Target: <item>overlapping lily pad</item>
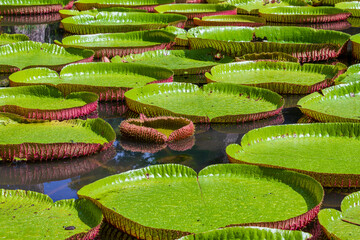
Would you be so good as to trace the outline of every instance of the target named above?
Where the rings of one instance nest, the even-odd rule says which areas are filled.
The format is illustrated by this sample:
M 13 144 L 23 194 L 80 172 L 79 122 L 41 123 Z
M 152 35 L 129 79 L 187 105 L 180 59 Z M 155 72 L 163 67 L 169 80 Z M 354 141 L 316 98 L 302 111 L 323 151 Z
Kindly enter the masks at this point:
M 161 30 L 163 30 L 169 32 L 176 35 L 175 40 L 175 45 L 182 46 L 188 46 L 187 31 L 184 29 L 172 26 L 169 26 L 167 27 Z
M 15 14 L 42 14 L 56 12 L 65 7 L 70 8 L 72 7 L 73 1 L 69 0 L 0 0 L 0 15 Z
M 319 216 L 319 221 L 324 231 L 330 240 L 331 239 L 356 240 L 360 238 L 360 220 L 359 216 L 360 208 L 360 192 L 355 192 L 345 197 L 341 203 L 341 212 L 334 209 L 324 209 L 320 211 Z
M 82 15 L 66 18 L 61 21 L 66 31 L 76 34 L 84 34 L 107 33 L 138 31 L 158 29 L 169 26 L 184 27 L 187 18 L 184 16 L 176 14 L 157 14 L 149 13 L 127 12 L 101 12 L 95 16 L 87 15 Z
M 112 58 L 111 62 L 115 63 L 124 62 L 135 63 L 139 63 L 154 66 L 162 66 L 172 70 L 174 73 L 174 75 L 182 75 L 197 74 L 204 73 L 208 71 L 214 66 L 218 64 L 233 62 L 233 58 L 229 57 L 224 57 L 223 59 L 217 60 L 215 58 L 216 51 L 212 49 L 201 49 L 199 50 L 163 50 L 151 51 L 140 54 L 133 54 L 121 58 L 117 56 Z
M 167 5 L 163 5 L 156 7 L 155 6 L 155 11 L 159 13 L 174 13 L 184 15 L 189 19 L 192 19 L 196 17 L 200 18 L 199 17 L 215 15 L 235 15 L 237 14 L 236 7 L 231 5 L 225 4 L 171 4 Z
M 198 174 L 190 168 L 180 165 L 167 164 L 153 166 L 108 177 L 86 186 L 78 191 L 79 197 L 89 199 L 100 207 L 107 221 L 119 229 L 140 239 L 152 239 L 156 236 L 161 236 L 161 239 L 173 239 L 193 233 L 199 233 L 223 227 L 227 227 L 235 225 L 245 225 L 266 226 L 285 229 L 298 229 L 310 222 L 316 216 L 323 198 L 323 190 L 320 184 L 308 176 L 289 171 L 234 164 L 222 164 L 210 166 L 204 169 Z
M 59 71 L 66 65 L 71 63 L 82 62 L 91 62 L 95 53 L 91 50 L 71 48 L 66 49 L 57 45 L 30 41 L 22 41 L 17 43 L 0 46 L 0 71 L 5 72 L 11 72 L 18 71 L 22 69 L 34 67 L 48 67 L 54 70 Z
M 294 170 L 307 174 L 315 178 L 326 187 L 360 187 L 360 165 L 358 161 L 360 141 L 359 142 L 360 125 L 352 123 L 312 123 L 314 124 L 290 125 L 274 126 L 253 130 L 244 135 L 241 141 L 241 146 L 237 144 L 231 144 L 226 149 L 230 162 Z
M 93 9 L 82 11 L 71 9 L 63 9 L 59 11 L 61 18 L 65 18 L 70 17 L 81 15 L 91 15 L 95 16 L 100 12 L 146 12 L 146 10 L 132 8 L 118 7 L 111 7 L 109 8 Z
M 262 52 L 264 53 L 260 53 L 246 54 L 240 57 L 238 57 L 237 56 L 236 61 L 247 61 L 252 60 L 250 61 L 259 60 L 268 60 L 277 61 L 294 62 L 298 62 L 298 59 L 289 54 L 280 52 L 273 52 L 267 53 L 269 52 Z
M 260 9 L 259 13 L 261 17 L 266 19 L 267 22 L 272 22 L 295 23 L 301 24 L 306 23 L 317 23 L 332 22 L 343 21 L 347 19 L 351 14 L 350 12 L 337 8 L 331 7 L 306 7 L 289 6 L 285 7 L 279 7 Z
M 0 45 L 4 45 L 18 42 L 23 41 L 28 41 L 29 39 L 29 37 L 23 34 L 8 34 L 4 33 L 0 35 Z
M 198 26 L 240 26 L 253 27 L 257 27 L 265 25 L 265 20 L 261 18 L 255 16 L 237 15 L 218 15 L 214 16 L 206 16 L 201 18 L 194 18 L 194 24 Z
M 102 217 L 101 211 L 91 202 L 83 199 L 79 200 L 71 199 L 61 200 L 54 203 L 49 196 L 36 192 L 20 190 L 10 190 L 0 189 L 0 214 L 1 212 L 0 222 L 2 226 L 2 231 L 0 231 L 0 238 L 9 239 L 67 239 L 71 237 L 78 239 L 74 235 L 85 233 L 94 228 L 101 223 Z M 94 229 L 96 233 L 99 229 Z
M 64 98 L 63 93 L 54 87 L 42 85 L 36 86 L 27 86 L 12 88 L 4 88 L 0 89 L 0 112 L 7 112 L 17 114 L 27 118 L 38 119 L 63 120 L 65 119 L 76 118 L 80 116 L 86 115 L 96 110 L 98 97 L 96 94 L 87 92 L 76 92 L 70 94 Z
M 227 0 L 227 4 L 228 3 L 237 7 L 237 10 L 238 14 L 245 14 L 258 15 L 260 9 L 275 7 L 292 6 L 307 6 L 308 4 L 306 0 L 285 0 L 279 1 L 265 0 Z
M 352 54 L 353 58 L 357 59 L 355 60 L 360 60 L 360 34 L 352 35 L 350 39 L 352 43 Z
M 164 49 L 168 49 L 175 44 L 175 35 L 169 32 L 160 30 L 151 30 L 149 31 L 139 31 L 124 33 L 97 34 L 89 35 L 76 35 L 63 38 L 62 43 L 55 41 L 55 43 L 66 48 L 70 47 L 79 48 L 90 49 L 94 51 L 97 58 L 106 57 L 110 58 L 117 55 L 122 56 L 132 54 L 136 54 L 152 50 Z
M 354 64 L 356 65 L 351 65 L 344 74 L 340 75 L 336 80 L 336 84 L 344 84 L 353 82 L 360 81 L 360 64 Z
M 143 9 L 149 12 L 153 12 L 155 7 L 162 4 L 167 4 L 174 3 L 174 0 L 79 0 L 75 2 L 75 4 L 76 8 L 80 10 L 89 10 L 95 8 L 99 9 L 103 8 L 116 7 L 128 7 L 132 8 Z
M 360 82 L 353 82 L 351 83 L 343 84 L 328 88 L 322 90 L 321 93 L 316 92 L 309 95 L 301 99 L 298 103 L 300 109 L 303 113 L 312 118 L 318 121 L 323 122 L 360 122 L 360 105 L 359 107 L 360 99 Z
M 336 31 L 324 30 L 316 30 L 311 28 L 301 27 L 281 27 L 265 26 L 254 29 L 254 28 L 227 26 L 223 27 L 198 27 L 188 30 L 188 37 L 191 49 L 198 49 L 212 47 L 229 55 L 236 56 L 240 56 L 251 53 L 272 52 L 284 52 L 298 58 L 300 62 L 305 62 L 325 60 L 336 57 L 345 51 L 350 35 Z
M 333 6 L 339 3 L 345 2 L 349 2 L 353 0 L 313 0 L 312 3 L 312 5 L 316 6 L 321 5 L 329 6 Z
M 280 113 L 284 102 L 281 96 L 271 91 L 264 89 L 231 84 L 218 83 L 206 84 L 201 90 L 197 85 L 181 83 L 172 83 L 170 84 L 154 84 L 139 88 L 133 89 L 125 93 L 126 102 L 130 110 L 150 116 L 175 116 L 188 118 L 194 122 L 241 122 L 257 120 L 273 116 Z
M 53 86 L 57 88 L 66 95 L 72 94 L 83 91 L 92 92 L 96 93 L 99 97 L 99 101 L 116 101 L 123 100 L 125 92 L 130 89 L 143 86 L 150 83 L 155 83 L 168 82 L 172 81 L 173 72 L 171 70 L 164 68 L 139 64 L 113 63 L 104 63 L 99 62 L 95 63 L 73 64 L 66 66 L 59 74 L 52 70 L 45 68 L 34 68 L 21 71 L 10 75 L 10 86 L 23 86 L 43 84 Z
M 360 2 L 358 1 L 353 1 L 351 2 L 342 2 L 335 4 L 335 7 L 350 12 L 352 17 L 360 17 Z
M 335 65 L 313 64 L 308 64 L 300 65 L 299 63 L 285 62 L 261 61 L 246 61 L 242 62 L 232 63 L 215 66 L 211 69 L 211 73 L 204 74 L 209 82 L 217 82 L 239 84 L 265 88 L 281 94 L 304 94 L 314 92 L 327 87 L 333 84 L 335 79 L 341 72 Z
M 275 229 L 256 227 L 232 227 L 228 228 L 220 229 L 192 235 L 188 235 L 181 238 L 178 240 L 185 240 L 208 239 L 220 239 L 224 240 L 237 239 L 247 239 L 256 240 L 271 239 L 294 240 L 303 240 L 310 239 L 312 235 L 311 234 L 299 231 L 292 231 Z

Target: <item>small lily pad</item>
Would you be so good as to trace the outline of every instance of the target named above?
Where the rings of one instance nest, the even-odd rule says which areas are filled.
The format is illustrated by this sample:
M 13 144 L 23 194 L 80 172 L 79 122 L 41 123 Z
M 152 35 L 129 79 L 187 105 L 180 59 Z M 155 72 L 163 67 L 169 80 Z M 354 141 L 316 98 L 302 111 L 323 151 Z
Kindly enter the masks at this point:
M 54 70 L 59 71 L 66 65 L 71 63 L 82 62 L 91 62 L 95 53 L 91 50 L 71 48 L 66 49 L 57 45 L 30 41 L 22 41 L 16 43 L 0 46 L 0 71 L 6 72 L 10 72 L 17 71 L 27 68 L 38 67 L 48 67 Z
M 0 231 L 0 238 L 7 239 L 42 239 L 46 238 L 53 239 L 66 239 L 78 234 L 87 232 L 101 223 L 103 217 L 99 208 L 89 201 L 84 199 L 78 200 L 73 199 L 61 200 L 54 203 L 49 196 L 36 192 L 20 190 L 10 190 L 0 189 L 0 223 L 2 226 L 2 231 Z

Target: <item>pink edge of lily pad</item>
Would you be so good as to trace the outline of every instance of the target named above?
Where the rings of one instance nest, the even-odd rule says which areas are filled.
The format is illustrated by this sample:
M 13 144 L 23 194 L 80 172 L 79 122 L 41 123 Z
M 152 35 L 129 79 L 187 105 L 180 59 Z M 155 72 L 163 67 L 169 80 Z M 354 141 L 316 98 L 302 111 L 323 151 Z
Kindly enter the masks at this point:
M 3 15 L 21 15 L 40 14 L 45 14 L 57 12 L 62 9 L 71 9 L 73 5 L 73 1 L 70 1 L 67 5 L 63 7 L 61 4 L 41 5 L 34 5 L 30 6 L 16 7 L 8 9 L 2 9 L 0 6 L 0 14 Z
M 336 51 L 335 49 L 323 48 L 321 50 L 317 50 L 306 52 L 295 52 L 291 54 L 293 56 L 297 58 L 298 58 L 300 63 L 310 62 L 319 61 L 326 61 L 337 57 L 343 54 L 347 51 L 347 47 L 348 43 L 347 41 L 341 48 Z
M 346 12 L 342 13 L 325 15 L 287 15 L 289 16 L 283 15 L 275 16 L 272 14 L 264 14 L 260 13 L 260 17 L 268 18 L 267 17 L 274 19 L 275 17 L 275 21 L 270 19 L 266 21 L 271 22 L 280 22 L 295 23 L 299 24 L 308 23 L 327 23 L 332 22 L 343 21 L 350 17 L 352 13 Z M 278 18 L 281 18 L 281 21 L 277 21 Z
M 84 156 L 93 154 L 102 151 L 106 150 L 111 147 L 114 141 L 102 144 L 96 143 L 54 143 L 48 144 L 34 143 L 8 144 L 0 145 L 0 158 L 4 161 L 13 161 L 17 158 L 24 159 L 31 161 L 35 160 L 40 161 L 69 158 Z
M 66 240 L 93 240 L 98 239 L 100 231 L 101 225 L 102 227 L 102 221 L 100 224 L 91 229 L 88 232 L 84 233 L 86 232 L 76 234 L 70 237 L 65 239 Z
M 135 119 L 130 119 L 123 121 L 120 125 L 120 131 L 122 135 L 129 138 L 133 138 L 138 140 L 142 140 L 148 142 L 155 142 L 160 144 L 169 142 L 176 141 L 187 138 L 193 135 L 195 130 L 193 122 L 185 118 L 173 117 L 166 117 L 145 118 Z M 164 134 L 151 127 L 141 126 L 134 123 L 142 124 L 151 123 L 161 122 L 159 126 L 168 126 L 173 124 L 171 123 L 179 124 L 179 123 L 183 126 L 173 131 L 168 137 Z

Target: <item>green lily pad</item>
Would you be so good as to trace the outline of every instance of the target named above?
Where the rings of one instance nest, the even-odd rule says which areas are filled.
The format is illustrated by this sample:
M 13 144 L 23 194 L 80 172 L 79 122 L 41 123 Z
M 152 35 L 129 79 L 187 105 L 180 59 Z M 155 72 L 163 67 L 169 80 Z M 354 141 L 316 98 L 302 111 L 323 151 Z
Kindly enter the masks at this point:
M 265 20 L 262 18 L 254 16 L 238 15 L 217 15 L 213 16 L 208 16 L 202 17 L 202 19 L 198 18 L 194 18 L 194 24 L 198 26 L 240 26 L 253 27 L 257 27 L 265 25 Z
M 1 15 L 14 14 L 42 14 L 54 12 L 58 12 L 59 10 L 63 8 L 67 5 L 71 8 L 72 5 L 71 0 L 1 0 L 0 3 L 0 13 Z
M 352 55 L 354 59 L 359 60 L 360 60 L 360 34 L 357 34 L 352 36 L 351 37 L 350 39 L 352 43 Z
M 64 98 L 63 94 L 57 89 L 50 86 L 38 85 L 36 86 L 27 86 L 11 88 L 0 88 L 0 112 L 7 112 L 21 115 L 27 118 L 40 119 L 61 120 L 78 117 L 84 115 L 86 115 L 96 110 L 98 97 L 96 94 L 87 92 L 78 92 L 70 94 Z
M 44 66 L 42 67 L 48 67 L 57 71 L 59 71 L 64 66 L 70 63 L 81 62 L 85 62 L 92 61 L 94 54 L 93 50 L 89 50 L 70 48 L 66 49 L 57 45 L 37 42 L 27 41 L 17 42 L 17 43 L 0 46 L 0 71 L 7 72 L 11 72 L 16 71 L 27 68 Z
M 93 9 L 82 11 L 71 9 L 63 9 L 59 11 L 61 18 L 65 18 L 70 17 L 81 15 L 89 15 L 96 16 L 98 13 L 103 12 L 146 12 L 146 10 L 132 8 L 118 7 L 111 7 L 109 8 Z
M 311 234 L 299 231 L 292 231 L 276 229 L 269 228 L 255 227 L 231 227 L 229 228 L 219 229 L 197 234 L 192 235 L 188 235 L 181 238 L 178 240 L 186 240 L 209 239 L 220 239 L 224 240 L 237 239 L 245 239 L 258 240 L 271 239 L 294 240 L 303 240 L 310 239 L 312 235 Z
M 66 18 L 61 21 L 66 31 L 76 34 L 84 34 L 107 33 L 138 31 L 158 29 L 168 26 L 184 27 L 187 18 L 185 16 L 174 14 L 156 14 L 150 13 L 128 12 L 101 12 L 95 16 L 87 15 L 82 15 Z
M 336 80 L 336 84 L 344 84 L 359 81 L 360 79 L 360 64 L 354 64 L 356 65 L 351 65 L 344 74 L 340 75 Z
M 3 161 L 26 160 L 49 160 L 73 157 L 77 157 L 91 154 L 108 149 L 114 141 L 116 136 L 114 131 L 110 125 L 100 118 L 94 119 L 82 120 L 78 119 L 59 122 L 55 121 L 26 121 L 15 115 L 11 114 L 0 114 L 0 127 L 1 131 L 0 142 L 0 159 Z
M 154 7 L 163 4 L 167 4 L 174 3 L 174 0 L 79 0 L 75 2 L 75 4 L 76 8 L 80 10 L 89 10 L 95 8 L 99 9 L 103 8 L 116 7 L 125 7 L 142 9 L 146 10 L 150 12 L 153 12 Z
M 321 225 L 323 229 L 327 236 L 331 239 L 337 239 L 356 240 L 360 238 L 360 192 L 356 192 L 349 195 L 344 198 L 341 204 L 341 212 L 334 209 L 324 209 L 320 211 L 318 218 Z
M 303 0 L 284 0 L 280 1 L 262 0 L 227 0 L 227 4 L 228 3 L 237 7 L 237 13 L 240 14 L 245 14 L 258 15 L 260 9 L 275 7 L 292 6 L 308 6 L 307 1 Z
M 169 26 L 167 27 L 161 30 L 163 30 L 169 32 L 176 35 L 175 40 L 175 45 L 180 46 L 188 46 L 187 31 L 184 29 L 172 26 Z
M 8 34 L 4 33 L 0 35 L 0 45 L 4 45 L 18 42 L 23 41 L 29 41 L 29 37 L 23 34 Z
M 333 6 L 339 3 L 346 2 L 350 2 L 354 0 L 313 0 L 312 3 L 313 1 L 312 5 L 316 6 L 321 5 L 329 6 Z
M 52 86 L 57 88 L 66 95 L 77 92 L 85 91 L 97 93 L 100 101 L 116 101 L 123 100 L 125 92 L 133 88 L 144 86 L 150 83 L 167 82 L 172 81 L 173 72 L 171 70 L 164 68 L 139 64 L 111 63 L 107 63 L 95 62 L 97 63 L 73 64 L 64 67 L 60 74 L 52 70 L 45 68 L 33 68 L 17 72 L 9 76 L 10 86 L 23 86 L 44 84 Z
M 237 144 L 231 144 L 226 149 L 230 162 L 255 165 L 277 168 L 288 169 L 304 173 L 313 177 L 320 182 L 326 187 L 356 187 L 360 186 L 360 165 L 356 159 L 358 159 L 360 143 L 359 139 L 360 125 L 349 123 L 315 123 L 311 124 L 274 126 L 253 130 L 244 135 L 241 141 L 241 146 Z
M 325 60 L 336 57 L 346 50 L 346 44 L 351 36 L 337 31 L 323 30 L 316 30 L 311 28 L 301 27 L 283 27 L 265 26 L 257 28 L 226 26 L 224 27 L 199 27 L 193 28 L 188 31 L 188 37 L 191 49 L 198 49 L 211 47 L 231 56 L 240 56 L 251 53 L 272 52 L 284 52 L 298 58 L 300 62 L 304 62 Z
M 339 70 L 335 65 L 313 64 L 308 64 L 300 65 L 300 63 L 264 61 L 246 61 L 234 63 L 224 64 L 215 66 L 211 69 L 211 73 L 204 74 L 209 82 L 216 82 L 238 84 L 265 88 L 281 94 L 304 94 L 314 92 L 327 87 L 333 84 L 335 79 L 339 74 Z
M 133 54 L 123 57 L 116 56 L 110 60 L 114 63 L 124 62 L 135 63 L 139 63 L 154 66 L 162 66 L 172 70 L 174 73 L 174 75 L 182 75 L 197 74 L 204 73 L 208 71 L 214 66 L 219 64 L 232 62 L 234 59 L 230 57 L 224 57 L 223 59 L 217 60 L 215 58 L 216 51 L 212 49 L 203 49 L 199 50 L 159 50 L 146 52 L 139 54 Z
M 260 9 L 259 13 L 261 17 L 266 19 L 267 22 L 272 22 L 295 23 L 301 24 L 304 23 L 316 23 L 333 22 L 344 21 L 352 14 L 349 12 L 339 8 L 329 7 L 306 7 L 288 6 L 286 7 L 279 7 Z
M 335 4 L 335 7 L 350 12 L 352 17 L 360 17 L 360 3 L 357 1 L 353 1 L 351 2 L 342 2 Z
M 102 217 L 101 211 L 93 204 L 89 201 L 84 199 L 78 200 L 70 199 L 58 201 L 54 203 L 49 196 L 36 192 L 20 190 L 10 190 L 0 189 L 0 214 L 1 212 L 0 222 L 2 226 L 2 231 L 0 231 L 0 238 L 7 239 L 42 239 L 46 238 L 53 239 L 66 239 L 77 234 L 87 232 L 101 223 Z
M 236 58 L 236 61 L 247 61 L 252 60 L 250 61 L 257 60 L 272 60 L 277 61 L 294 62 L 298 62 L 298 59 L 289 54 L 280 52 L 273 52 L 269 53 L 265 52 L 264 53 L 260 53 L 246 54 L 241 57 Z
M 237 14 L 236 7 L 231 5 L 225 4 L 169 4 L 167 5 L 163 5 L 155 7 L 155 12 L 162 13 L 174 13 L 184 15 L 189 19 L 193 19 L 195 17 L 200 17 L 214 15 L 235 15 Z
M 206 84 L 201 90 L 197 85 L 182 83 L 172 83 L 170 84 L 154 84 L 139 88 L 133 89 L 125 93 L 126 102 L 130 110 L 150 116 L 175 116 L 188 118 L 194 122 L 241 122 L 257 120 L 273 116 L 281 112 L 284 102 L 281 96 L 271 91 L 264 89 L 239 85 L 219 83 Z
M 321 90 L 321 94 L 317 92 L 311 94 L 299 100 L 298 104 L 300 109 L 303 113 L 316 120 L 322 122 L 360 122 L 360 105 L 360 82 L 350 82 L 352 83 L 343 84 L 331 87 Z
M 55 39 L 55 43 L 66 48 L 71 47 L 77 48 L 90 49 L 94 51 L 97 58 L 106 57 L 110 58 L 117 55 L 122 56 L 133 53 L 137 54 L 151 50 L 164 49 L 169 49 L 175 42 L 175 35 L 166 31 L 160 30 L 152 30 L 148 31 L 140 31 L 124 33 L 95 34 L 91 35 L 76 35 L 63 38 L 61 43 Z
M 149 236 L 158 236 L 162 239 L 175 239 L 181 236 L 236 225 L 246 225 L 271 226 L 275 228 L 296 229 L 304 225 L 316 216 L 323 198 L 323 190 L 320 184 L 308 176 L 288 171 L 233 164 L 220 164 L 207 167 L 198 174 L 190 168 L 180 165 L 167 164 L 163 165 L 157 165 L 112 176 L 102 179 L 86 186 L 78 191 L 78 196 L 92 201 L 100 207 L 107 220 L 119 229 L 140 239 L 145 239 Z

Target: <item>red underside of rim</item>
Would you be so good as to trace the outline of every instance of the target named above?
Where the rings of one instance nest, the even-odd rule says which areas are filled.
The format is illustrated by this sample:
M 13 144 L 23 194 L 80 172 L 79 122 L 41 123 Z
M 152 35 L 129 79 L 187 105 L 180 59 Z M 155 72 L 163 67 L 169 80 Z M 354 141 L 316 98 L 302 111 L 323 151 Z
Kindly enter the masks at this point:
M 71 1 L 64 7 L 60 4 L 45 5 L 41 5 L 21 6 L 15 6 L 12 8 L 5 8 L 5 9 L 0 7 L 0 14 L 5 15 L 19 15 L 40 14 L 44 14 L 58 12 L 62 9 L 71 9 L 73 5 L 73 1 Z

